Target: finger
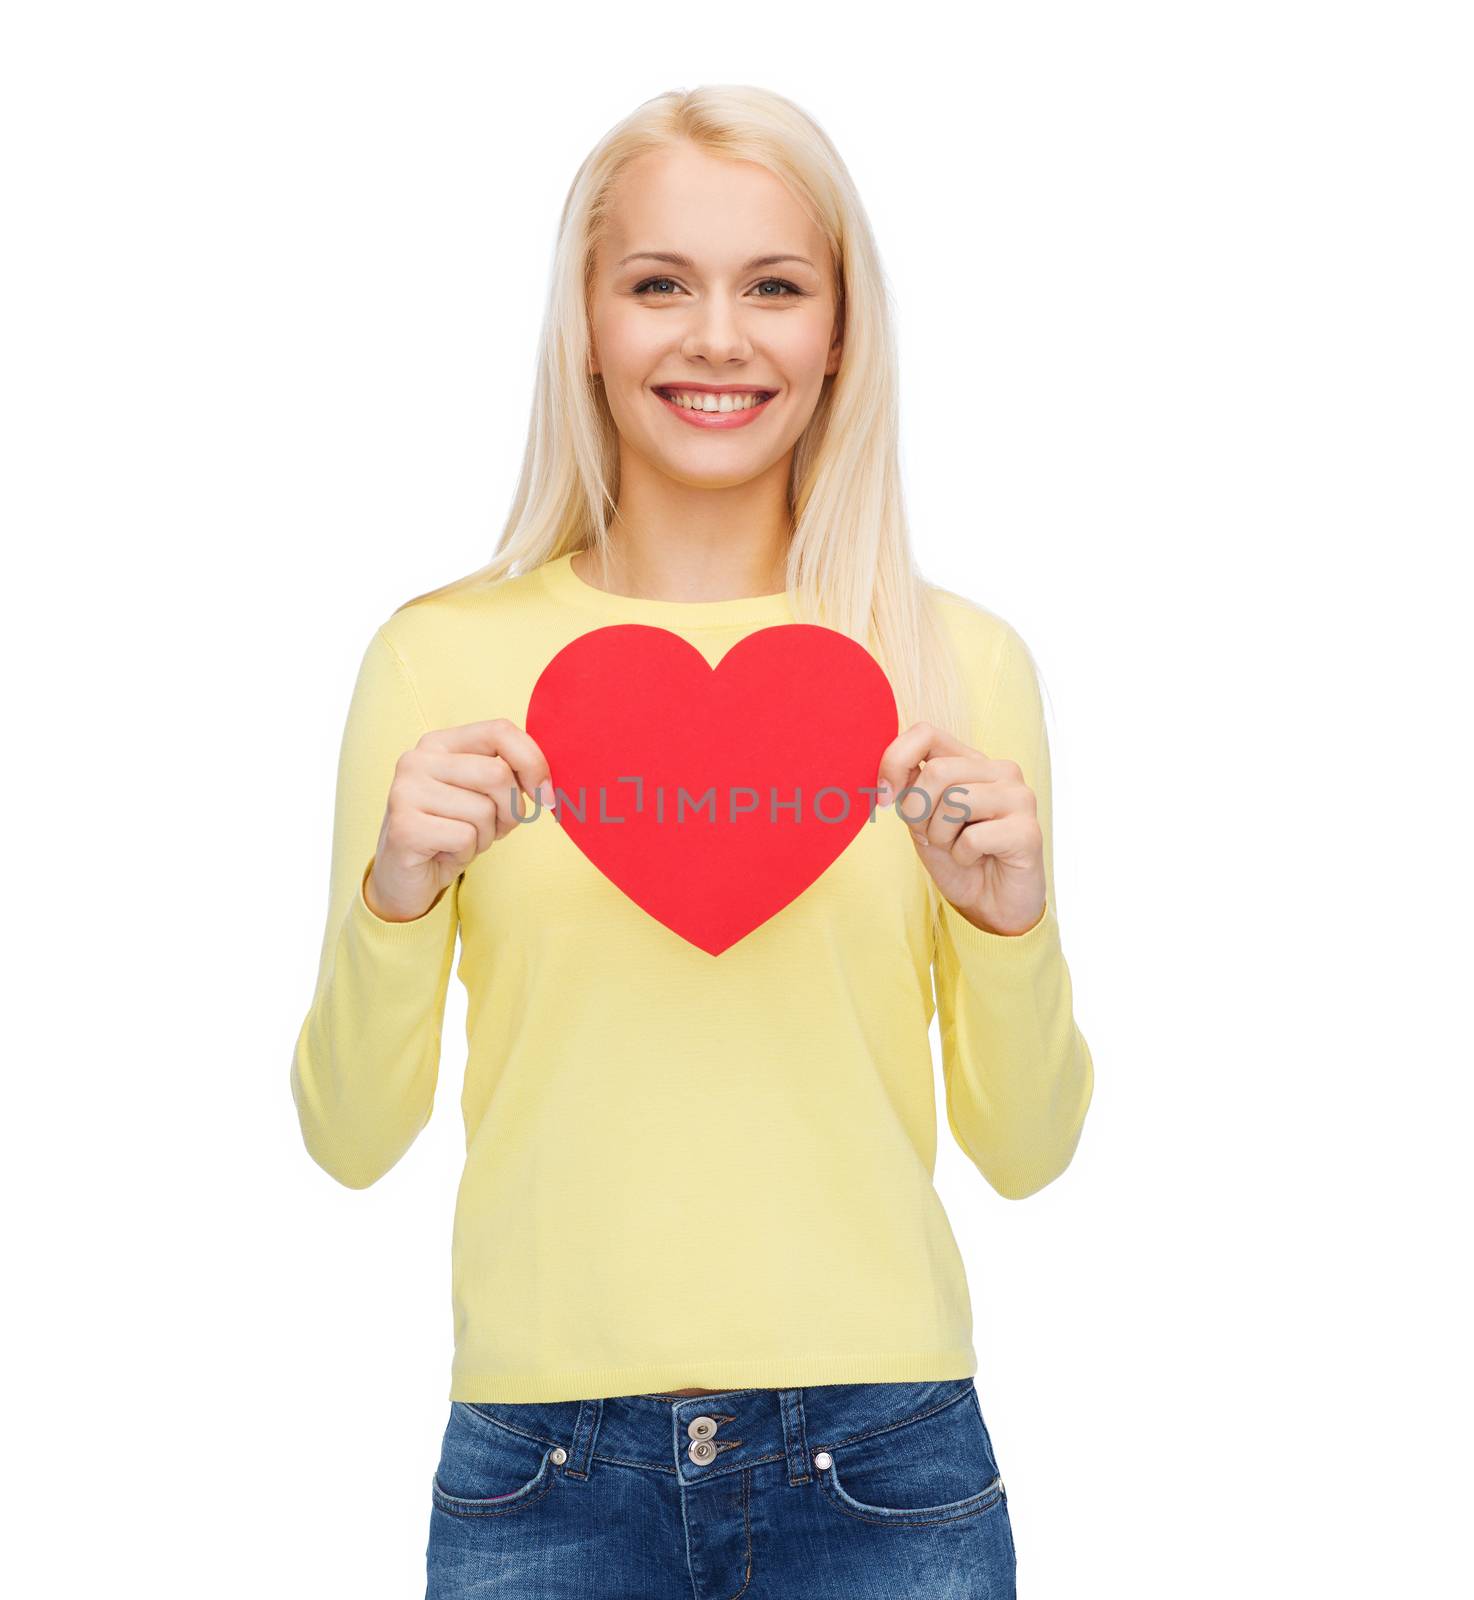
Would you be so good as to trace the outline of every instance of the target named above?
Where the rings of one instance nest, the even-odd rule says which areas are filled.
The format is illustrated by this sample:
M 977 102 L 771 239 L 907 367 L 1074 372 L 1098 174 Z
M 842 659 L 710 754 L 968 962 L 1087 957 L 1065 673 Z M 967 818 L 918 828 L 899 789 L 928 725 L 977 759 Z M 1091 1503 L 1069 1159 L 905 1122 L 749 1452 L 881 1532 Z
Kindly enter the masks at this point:
M 932 843 L 949 844 L 959 831 L 974 821 L 1017 812 L 1032 814 L 1037 810 L 1037 798 L 1027 785 L 1013 779 L 1011 763 L 986 763 L 991 768 L 1003 770 L 997 778 L 944 781 L 944 775 L 935 775 L 931 763 L 910 790 L 899 799 L 898 810 L 913 831 L 922 831 Z
M 947 788 L 977 782 L 1023 785 L 1023 774 L 1016 763 L 1006 759 L 992 759 L 972 750 L 963 755 L 938 756 L 928 760 L 920 772 L 908 786 L 910 793 L 902 798 L 902 812 L 911 823 L 929 818 Z M 924 808 L 917 792 L 927 797 L 929 804 Z
M 520 787 L 530 798 L 542 783 L 551 783 L 551 775 L 546 757 L 531 736 L 507 718 L 496 718 L 445 729 L 434 730 L 422 736 L 420 746 L 427 748 L 502 757 L 513 771 Z
M 527 816 L 522 815 L 518 805 L 519 793 L 508 768 L 500 790 L 494 793 L 461 784 L 446 782 L 427 773 L 413 775 L 404 785 L 404 800 L 426 818 L 452 820 L 475 829 L 475 853 L 479 854 L 492 843 L 500 840 L 535 814 L 535 806 L 530 804 Z
M 1036 818 L 1026 813 L 1012 812 L 1004 816 L 973 822 L 962 829 L 950 846 L 950 855 L 961 866 L 971 866 L 986 857 L 1027 859 L 1037 855 L 1041 847 L 1041 838 Z
M 474 825 L 464 820 L 427 813 L 421 817 L 416 825 L 416 840 L 415 853 L 426 862 L 443 856 L 458 865 L 468 864 L 480 850 L 479 834 Z
M 417 757 L 418 770 L 432 778 L 505 802 L 520 789 L 515 773 L 504 757 L 432 748 L 420 750 Z
M 947 731 L 925 722 L 916 722 L 898 735 L 883 752 L 877 776 L 877 785 L 889 785 L 891 798 L 910 785 L 924 762 L 943 756 L 973 756 L 978 759 L 987 759 Z
M 963 829 L 980 821 L 1008 815 L 1022 806 L 1021 796 L 1010 785 L 995 782 L 954 783 L 941 786 L 925 813 L 921 811 L 925 774 L 923 779 L 900 799 L 899 813 L 914 833 L 936 846 L 949 847 Z

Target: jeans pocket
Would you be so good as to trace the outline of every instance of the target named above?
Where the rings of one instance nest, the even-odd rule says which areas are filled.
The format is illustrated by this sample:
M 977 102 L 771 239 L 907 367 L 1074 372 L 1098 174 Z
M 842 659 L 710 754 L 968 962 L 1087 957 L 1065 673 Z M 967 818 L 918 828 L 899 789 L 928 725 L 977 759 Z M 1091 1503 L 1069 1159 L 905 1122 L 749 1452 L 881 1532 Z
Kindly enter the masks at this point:
M 542 1500 L 558 1481 L 557 1467 L 567 1456 L 559 1444 L 509 1428 L 462 1402 L 454 1401 L 442 1442 L 440 1458 L 432 1478 L 432 1497 L 436 1508 L 458 1517 L 491 1517 L 523 1512 Z
M 900 1528 L 930 1526 L 983 1513 L 1003 1502 L 1003 1484 L 973 1385 L 957 1398 L 914 1418 L 822 1446 L 815 1458 L 819 1486 L 828 1504 L 841 1514 L 874 1524 Z

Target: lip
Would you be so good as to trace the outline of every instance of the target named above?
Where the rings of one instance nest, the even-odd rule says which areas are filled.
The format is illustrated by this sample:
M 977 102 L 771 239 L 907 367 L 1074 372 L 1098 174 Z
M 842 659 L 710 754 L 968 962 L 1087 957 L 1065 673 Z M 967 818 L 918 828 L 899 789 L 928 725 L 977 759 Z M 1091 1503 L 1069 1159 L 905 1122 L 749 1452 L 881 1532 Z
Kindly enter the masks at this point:
M 780 391 L 770 392 L 769 398 L 741 412 L 707 413 L 683 408 L 669 400 L 652 385 L 652 393 L 665 409 L 690 426 L 708 429 L 727 429 L 745 426 L 760 417 Z M 689 383 L 668 386 L 703 393 L 717 394 L 728 393 L 754 393 L 763 386 L 741 385 L 719 386 Z

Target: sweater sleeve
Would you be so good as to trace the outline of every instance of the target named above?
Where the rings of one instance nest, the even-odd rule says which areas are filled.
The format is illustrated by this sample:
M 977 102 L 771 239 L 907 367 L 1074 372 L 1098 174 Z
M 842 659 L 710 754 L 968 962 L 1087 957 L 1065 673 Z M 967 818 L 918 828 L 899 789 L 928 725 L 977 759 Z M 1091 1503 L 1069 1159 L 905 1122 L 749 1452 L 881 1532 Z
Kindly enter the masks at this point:
M 367 646 L 353 691 L 339 754 L 327 916 L 314 995 L 296 1042 L 289 1079 L 306 1149 L 318 1164 L 347 1188 L 365 1188 L 384 1175 L 403 1155 L 430 1117 L 438 1074 L 442 1018 L 458 930 L 458 880 L 420 918 L 406 922 L 384 921 L 369 908 L 363 891 L 373 860 L 397 760 L 428 728 L 405 665 L 381 628 Z
M 934 976 L 948 1120 L 954 1138 L 996 1192 L 1020 1200 L 1046 1186 L 1067 1168 L 1076 1149 L 1093 1091 L 1093 1057 L 1074 1019 L 1071 980 L 1063 954 L 1054 894 L 1050 757 L 1037 678 L 1031 656 L 1015 631 L 1005 625 L 975 745 L 989 757 L 1016 760 L 1036 796 L 1044 853 L 1047 904 L 1039 923 L 1021 935 L 1005 936 L 980 929 L 939 895 L 935 931 Z

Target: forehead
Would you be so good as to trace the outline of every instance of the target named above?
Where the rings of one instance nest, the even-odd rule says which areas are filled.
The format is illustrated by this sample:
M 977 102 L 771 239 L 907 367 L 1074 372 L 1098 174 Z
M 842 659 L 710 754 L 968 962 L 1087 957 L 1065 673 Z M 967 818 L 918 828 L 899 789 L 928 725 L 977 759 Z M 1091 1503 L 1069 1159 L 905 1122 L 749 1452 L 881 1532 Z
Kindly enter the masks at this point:
M 759 164 L 716 156 L 685 145 L 644 154 L 624 168 L 611 194 L 605 235 L 600 244 L 601 263 L 610 267 L 632 251 L 674 251 L 688 256 L 699 265 L 736 267 L 758 253 L 792 253 L 806 256 L 822 268 L 826 251 L 822 233 L 777 175 Z

